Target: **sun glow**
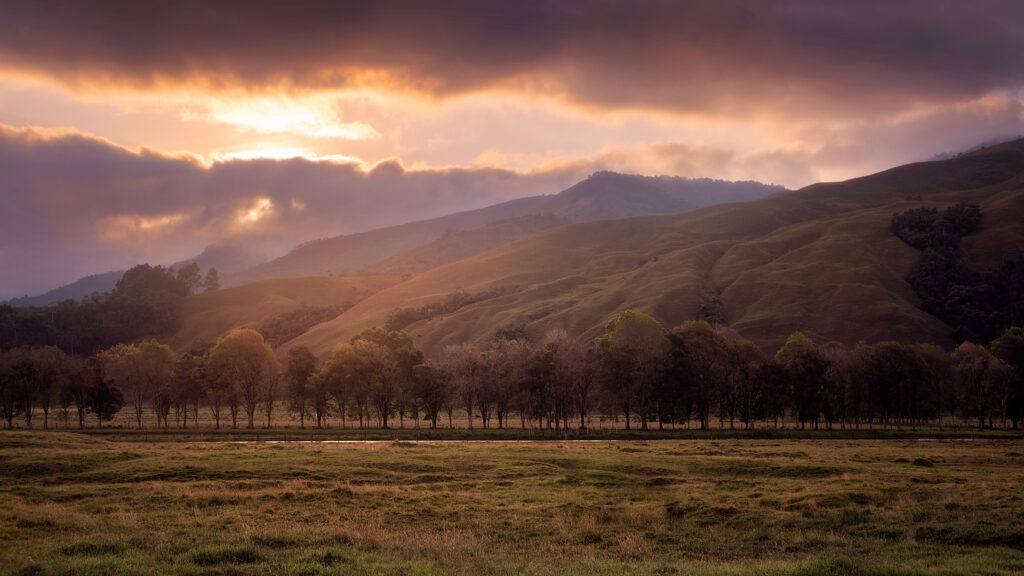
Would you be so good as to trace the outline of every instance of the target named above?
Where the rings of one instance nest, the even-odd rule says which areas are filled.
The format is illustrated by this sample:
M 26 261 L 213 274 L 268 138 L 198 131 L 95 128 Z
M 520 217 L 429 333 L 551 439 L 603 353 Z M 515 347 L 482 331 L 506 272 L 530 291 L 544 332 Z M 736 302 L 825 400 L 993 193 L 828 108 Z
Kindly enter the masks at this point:
M 294 147 L 263 147 L 255 149 L 243 150 L 222 154 L 214 154 L 213 161 L 222 162 L 237 160 L 255 160 L 259 159 L 276 160 L 286 160 L 298 158 L 313 162 L 332 162 L 342 164 L 352 164 L 365 165 L 364 161 L 356 157 L 336 154 L 326 155 L 320 155 L 307 149 Z
M 235 99 L 209 99 L 197 110 L 185 107 L 179 114 L 184 121 L 201 121 L 233 126 L 240 131 L 251 131 L 261 134 L 295 134 L 317 139 L 365 140 L 378 138 L 382 135 L 370 125 L 362 122 L 342 122 L 337 109 L 338 101 L 329 94 L 316 94 L 295 99 L 287 97 L 246 97 Z
M 273 204 L 270 198 L 257 198 L 255 205 L 251 208 L 242 212 L 238 217 L 238 222 L 244 225 L 256 223 L 265 217 L 273 209 Z
M 103 236 L 109 240 L 120 242 L 137 240 L 141 237 L 164 232 L 172 228 L 184 219 L 185 214 L 178 213 L 151 217 L 137 215 L 125 214 L 114 216 L 104 219 L 101 223 Z

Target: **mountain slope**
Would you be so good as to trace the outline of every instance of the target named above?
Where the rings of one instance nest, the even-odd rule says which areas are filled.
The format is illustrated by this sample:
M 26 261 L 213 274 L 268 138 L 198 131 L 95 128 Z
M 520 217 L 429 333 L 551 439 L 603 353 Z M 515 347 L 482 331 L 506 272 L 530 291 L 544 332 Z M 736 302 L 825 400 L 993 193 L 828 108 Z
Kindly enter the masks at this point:
M 767 186 L 758 182 L 750 181 L 730 181 L 701 178 L 690 178 L 658 176 L 660 177 L 641 177 L 647 182 L 657 187 L 673 197 L 683 200 L 697 207 L 705 207 L 717 204 L 753 201 L 766 196 L 768 192 L 775 192 L 785 190 L 780 186 Z
M 555 327 L 585 338 L 594 337 L 617 311 L 630 308 L 651 313 L 669 327 L 696 316 L 699 308 L 720 298 L 727 323 L 766 349 L 776 348 L 793 330 L 803 330 L 822 340 L 835 339 L 848 344 L 889 339 L 949 344 L 950 329 L 919 309 L 916 295 L 905 279 L 921 254 L 888 232 L 892 213 L 924 205 L 942 207 L 960 201 L 979 202 L 983 216 L 981 233 L 963 240 L 966 262 L 983 267 L 1024 254 L 1024 226 L 1018 217 L 1024 196 L 1024 141 L 1017 141 L 944 161 L 914 164 L 839 183 L 818 184 L 793 192 L 779 193 L 754 202 L 713 206 L 679 214 L 577 224 L 550 230 L 470 258 L 432 270 L 371 296 L 332 321 L 316 327 L 292 342 L 308 345 L 321 355 L 367 326 L 382 326 L 395 308 L 423 306 L 460 289 L 471 294 L 501 287 L 496 296 L 406 327 L 429 352 L 453 342 L 486 342 L 498 328 L 520 328 L 533 337 Z
M 177 350 L 182 351 L 211 344 L 231 330 L 239 328 L 256 328 L 282 314 L 306 307 L 318 307 L 335 305 L 349 307 L 376 292 L 399 282 L 397 277 L 378 276 L 374 277 L 321 277 L 278 279 L 255 282 L 242 286 L 207 292 L 190 297 L 186 301 L 182 316 L 182 326 L 177 332 L 161 339 Z
M 253 266 L 265 261 L 266 257 L 258 251 L 245 246 L 227 243 L 208 245 L 201 253 L 194 257 L 173 263 L 171 267 L 177 269 L 195 262 L 203 273 L 211 267 L 216 269 L 220 275 L 230 274 Z
M 457 232 L 453 231 L 446 232 L 441 238 L 383 260 L 367 267 L 359 272 L 364 275 L 383 274 L 399 275 L 419 273 L 452 262 L 464 259 L 539 232 L 571 223 L 566 217 L 553 214 L 536 214 L 498 221 L 479 228 Z
M 426 249 L 426 245 L 453 233 L 482 228 L 493 223 L 538 215 L 549 215 L 563 218 L 568 222 L 577 222 L 679 212 L 694 208 L 697 204 L 686 199 L 689 194 L 706 201 L 720 190 L 724 199 L 742 194 L 760 197 L 781 189 L 753 182 L 738 183 L 708 180 L 692 181 L 676 178 L 657 178 L 599 172 L 558 194 L 523 198 L 475 210 L 463 212 L 439 218 L 310 242 L 279 258 L 222 279 L 224 285 L 236 285 L 267 278 L 356 273 L 364 269 L 387 269 L 391 265 L 372 266 L 399 254 L 420 249 L 433 254 L 430 263 L 416 263 L 402 267 L 402 271 L 421 270 L 471 255 L 462 250 L 446 256 L 439 252 L 440 246 Z M 538 230 L 527 227 L 520 235 L 509 236 L 510 227 L 505 227 L 506 238 L 513 240 Z M 402 260 L 410 263 L 416 254 L 407 254 Z M 477 253 L 496 245 L 491 243 L 478 248 Z

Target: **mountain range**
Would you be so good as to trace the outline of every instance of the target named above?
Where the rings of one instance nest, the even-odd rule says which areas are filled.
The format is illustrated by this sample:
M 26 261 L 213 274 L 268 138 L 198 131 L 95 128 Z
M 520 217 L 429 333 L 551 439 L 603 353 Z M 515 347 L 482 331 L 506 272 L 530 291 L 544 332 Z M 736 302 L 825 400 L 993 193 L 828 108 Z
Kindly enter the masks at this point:
M 222 278 L 224 286 L 233 286 L 270 278 L 374 273 L 380 271 L 404 273 L 417 272 L 479 253 L 507 242 L 528 236 L 543 229 L 571 223 L 646 215 L 675 213 L 714 203 L 749 200 L 780 191 L 781 187 L 752 182 L 731 182 L 718 180 L 636 176 L 607 172 L 599 172 L 557 194 L 521 198 L 475 210 L 461 212 L 442 217 L 309 242 L 274 260 Z M 428 262 L 417 258 L 427 252 L 432 253 Z M 451 252 L 445 251 L 445 246 L 457 246 Z M 469 234 L 457 240 L 452 235 Z M 446 238 L 446 242 L 427 246 Z M 400 257 L 409 250 L 415 253 Z
M 176 269 L 194 262 L 204 271 L 212 267 L 218 270 L 222 286 L 237 286 L 260 280 L 292 277 L 361 274 L 401 274 L 418 272 L 466 257 L 546 229 L 574 222 L 678 212 L 715 203 L 741 201 L 762 197 L 783 188 L 749 181 L 740 182 L 669 177 L 648 177 L 599 171 L 587 179 L 557 194 L 521 198 L 480 209 L 348 235 L 308 242 L 269 262 L 259 253 L 240 243 L 223 243 L 209 246 L 199 255 L 169 265 Z M 44 306 L 68 299 L 79 300 L 93 293 L 111 291 L 124 270 L 89 276 L 37 296 L 25 296 L 5 303 L 15 306 Z
M 455 293 L 486 295 L 454 311 L 420 319 L 404 326 L 426 350 L 434 352 L 449 343 L 485 343 L 499 331 L 537 337 L 552 329 L 565 329 L 570 335 L 592 339 L 619 310 L 633 309 L 649 313 L 668 327 L 713 311 L 727 326 L 766 349 L 776 349 L 790 333 L 801 329 L 819 341 L 835 340 L 849 345 L 886 340 L 931 342 L 951 346 L 951 327 L 920 309 L 920 299 L 906 279 L 922 254 L 896 237 L 889 228 L 894 213 L 921 207 L 943 208 L 962 201 L 979 204 L 982 216 L 981 232 L 963 239 L 960 249 L 965 264 L 980 271 L 1024 254 L 1024 139 L 944 160 L 912 164 L 839 183 L 822 183 L 748 202 L 717 205 L 680 213 L 574 224 L 551 229 L 418 275 L 368 297 L 333 320 L 316 326 L 290 343 L 307 346 L 322 356 L 366 327 L 384 326 L 399 308 L 425 308 Z
M 210 343 L 233 328 L 288 325 L 281 348 L 304 344 L 322 358 L 367 327 L 405 329 L 427 353 L 435 353 L 449 343 L 485 344 L 499 334 L 540 338 L 555 328 L 585 340 L 596 337 L 619 311 L 632 309 L 647 313 L 669 327 L 691 319 L 709 319 L 768 350 L 775 350 L 793 331 L 803 331 L 819 342 L 931 342 L 948 348 L 954 344 L 953 328 L 926 311 L 909 278 L 923 253 L 892 233 L 893 214 L 926 207 L 940 211 L 959 203 L 977 204 L 981 213 L 980 230 L 960 239 L 958 259 L 979 273 L 1024 255 L 1024 140 L 1016 140 L 942 160 L 911 164 L 843 182 L 821 183 L 792 191 L 752 184 L 742 193 L 699 195 L 685 192 L 693 181 L 598 173 L 559 194 L 526 198 L 444 217 L 307 243 L 281 258 L 229 275 L 234 286 L 188 298 L 180 331 L 160 337 L 181 351 Z

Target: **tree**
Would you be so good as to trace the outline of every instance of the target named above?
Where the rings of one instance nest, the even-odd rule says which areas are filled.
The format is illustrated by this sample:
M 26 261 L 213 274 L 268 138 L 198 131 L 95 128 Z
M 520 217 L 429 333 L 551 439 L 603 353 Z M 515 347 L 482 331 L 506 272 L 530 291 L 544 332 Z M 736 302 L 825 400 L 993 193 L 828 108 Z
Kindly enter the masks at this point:
M 851 351 L 838 342 L 832 342 L 822 347 L 821 352 L 827 362 L 828 366 L 824 382 L 823 399 L 823 414 L 827 427 L 831 429 L 834 422 L 839 421 L 841 428 L 845 429 L 849 412 L 848 401 L 857 359 Z
M 641 429 L 646 430 L 654 395 L 654 388 L 670 346 L 665 328 L 650 316 L 639 312 L 628 310 L 619 313 L 617 317 L 606 325 L 605 334 L 596 341 L 602 368 L 602 380 L 605 388 L 617 401 L 626 418 L 626 428 L 630 429 L 630 412 L 636 407 L 641 418 Z
M 517 397 L 525 395 L 520 385 L 526 378 L 531 365 L 533 354 L 533 347 L 526 341 L 524 336 L 514 340 L 499 338 L 492 346 L 492 362 L 496 380 L 495 387 L 495 409 L 499 422 L 499 427 L 509 426 L 510 414 Z
M 997 357 L 993 356 L 989 368 L 988 375 L 994 412 L 1000 416 L 1000 424 L 1002 428 L 1006 429 L 1007 418 L 1009 411 L 1009 404 L 1014 392 L 1013 385 L 1014 369 L 1008 364 Z
M 960 386 L 960 403 L 966 413 L 977 417 L 979 429 L 984 429 L 985 419 L 990 409 L 990 399 L 992 380 L 991 370 L 994 364 L 993 357 L 989 351 L 983 347 L 970 342 L 964 342 L 954 350 L 953 357 Z
M 375 373 L 376 377 L 366 378 L 371 384 L 371 398 L 382 428 L 388 428 L 388 417 L 392 412 L 404 386 L 411 386 L 414 367 L 422 362 L 424 356 L 415 346 L 411 336 L 402 331 L 390 331 L 378 328 L 365 330 L 353 340 L 364 360 L 363 367 Z
M 355 409 L 362 429 L 366 425 L 372 409 L 376 414 L 381 426 L 387 426 L 387 417 L 390 413 L 394 397 L 397 366 L 386 347 L 362 337 L 355 337 L 351 343 L 343 343 L 336 348 L 322 371 L 322 379 L 343 412 L 345 405 Z
M 58 389 L 56 395 L 57 406 L 60 410 L 60 420 L 63 424 L 65 429 L 70 428 L 70 423 L 71 409 L 74 403 L 74 396 L 72 393 L 72 385 L 69 383 L 76 378 L 77 367 L 72 368 L 69 361 L 69 372 L 66 379 Z M 75 359 L 68 359 L 73 361 Z
M 529 347 L 529 354 L 526 358 L 527 364 L 519 384 L 519 390 L 517 394 L 517 400 L 522 417 L 531 421 L 537 421 L 539 428 L 545 425 L 551 430 L 555 413 L 551 400 L 552 392 L 555 388 L 557 378 L 554 357 L 554 348 L 549 345 Z
M 208 406 L 215 422 L 215 429 L 220 429 L 221 421 L 224 417 L 223 408 L 230 407 L 232 420 L 232 427 L 237 429 L 237 395 L 234 384 L 227 375 L 218 373 L 210 369 L 209 361 L 207 361 L 205 381 L 205 395 L 208 400 Z
M 770 419 L 773 423 L 773 427 L 779 427 L 781 422 L 781 427 L 785 429 L 785 418 L 786 410 L 791 402 L 792 390 L 785 370 L 775 358 L 769 358 L 767 362 L 763 365 L 759 375 L 760 386 L 763 391 L 764 416 L 766 421 Z
M 483 369 L 480 354 L 473 346 L 465 345 L 449 345 L 444 348 L 438 364 L 454 391 L 454 395 L 466 410 L 469 430 L 473 428 L 473 417 L 478 395 L 479 383 Z
M 96 359 L 69 358 L 68 376 L 64 381 L 60 391 L 62 405 L 66 404 L 75 406 L 79 428 L 84 428 L 86 413 L 89 407 L 87 393 L 89 388 L 94 386 L 102 378 L 100 364 Z
M 1024 416 L 1024 328 L 1014 326 L 1009 328 L 998 338 L 991 343 L 991 350 L 994 355 L 1013 368 L 1013 372 L 1010 378 L 1007 393 L 1007 398 L 1001 400 L 1003 405 L 1004 419 L 1008 416 L 1012 420 L 1014 429 L 1018 428 L 1019 423 Z
M 355 409 L 359 422 L 360 429 L 364 427 L 370 387 L 367 378 L 372 377 L 365 368 L 364 358 L 356 348 L 362 345 L 351 343 L 342 343 L 336 347 L 321 372 L 319 383 L 324 394 L 318 400 L 316 406 L 321 412 L 326 413 L 327 393 L 334 398 L 344 421 L 345 410 L 350 406 Z M 322 426 L 318 412 L 318 426 Z
M 135 401 L 135 414 L 138 429 L 142 427 L 143 402 L 145 396 L 141 382 L 136 373 L 136 365 L 134 360 L 138 352 L 138 348 L 134 345 L 124 344 L 117 344 L 103 351 L 96 356 L 101 368 L 101 378 L 110 381 L 120 389 L 128 391 L 129 401 Z
M 328 380 L 322 370 L 311 378 L 309 398 L 311 402 L 311 406 L 316 423 L 315 426 L 320 429 L 326 422 L 328 414 L 328 406 L 331 393 Z M 343 401 L 339 404 L 339 411 L 342 417 L 342 424 L 344 428 L 345 420 L 344 413 L 345 405 Z
M 170 397 L 168 393 L 168 388 L 175 363 L 175 355 L 169 346 L 160 343 L 154 339 L 140 341 L 133 359 L 135 366 L 134 373 L 139 382 L 133 389 L 133 404 L 136 408 L 139 420 L 141 424 L 141 395 L 149 395 L 151 399 L 156 401 L 151 403 L 157 416 L 157 426 L 162 419 L 166 427 L 167 417 L 170 406 Z
M 156 389 L 150 398 L 150 406 L 157 420 L 157 427 L 161 426 L 161 421 L 164 428 L 169 428 L 169 414 L 175 403 L 174 395 L 170 379 Z
M 195 294 L 202 283 L 202 279 L 198 263 L 192 262 L 177 271 L 176 279 L 187 288 L 189 294 Z
M 912 347 L 895 342 L 883 342 L 869 346 L 859 345 L 855 352 L 854 388 L 868 397 L 869 419 L 877 415 L 887 427 L 892 419 L 898 427 L 906 423 L 916 425 L 929 410 L 924 407 L 930 369 L 941 369 L 937 364 L 934 368 L 926 363 L 924 354 Z
M 167 415 L 164 409 L 165 389 L 169 382 L 176 358 L 171 348 L 153 339 L 141 341 L 138 346 L 121 344 L 111 347 L 98 355 L 103 367 L 103 377 L 112 380 L 114 384 L 128 393 L 128 398 L 134 409 L 137 427 L 141 430 L 145 403 L 156 398 L 156 403 L 153 407 L 158 419 L 157 424 Z
M 431 428 L 436 430 L 438 416 L 444 405 L 448 392 L 448 388 L 442 374 L 438 369 L 429 364 L 420 364 L 414 368 L 413 374 L 414 392 L 415 396 L 423 410 Z
M 12 411 L 20 411 L 25 419 L 26 428 L 32 428 L 35 408 L 40 396 L 40 387 L 39 383 L 41 376 L 37 350 L 25 346 L 12 349 L 8 353 L 8 367 L 11 390 L 14 404 Z
M 275 355 L 259 333 L 250 329 L 241 329 L 233 331 L 219 340 L 210 353 L 210 371 L 223 381 L 230 383 L 237 392 L 247 416 L 247 428 L 254 428 L 254 419 L 257 406 L 273 387 L 274 382 L 278 376 L 279 366 Z M 272 402 L 272 396 L 268 401 Z
M 309 349 L 303 346 L 295 346 L 288 350 L 287 357 L 286 374 L 288 385 L 289 409 L 300 414 L 300 428 L 304 428 L 304 418 L 308 410 L 308 405 L 312 395 L 311 382 L 317 371 L 317 359 Z
M 199 404 L 204 396 L 207 385 L 207 358 L 186 352 L 175 364 L 172 376 L 172 388 L 171 392 L 174 405 L 181 411 L 183 418 L 181 424 L 184 428 L 188 428 L 188 422 L 189 406 L 192 408 L 194 426 L 198 427 L 198 416 Z
M 765 390 L 764 386 L 765 382 L 764 375 L 768 359 L 760 348 L 748 340 L 740 340 L 732 343 L 736 365 L 732 373 L 734 381 L 735 406 L 741 420 L 747 429 L 753 427 L 756 414 L 762 414 Z
M 63 382 L 68 376 L 68 357 L 64 352 L 55 346 L 48 346 L 33 351 L 33 357 L 36 367 L 36 377 L 34 381 L 36 388 L 35 395 L 43 412 L 44 422 L 44 429 L 48 428 L 49 416 L 53 401 Z
M 570 338 L 565 330 L 559 329 L 551 332 L 546 336 L 547 344 L 551 349 L 555 372 L 554 385 L 550 402 L 557 423 L 561 419 L 563 428 L 568 429 L 569 425 L 568 419 L 575 410 L 580 417 L 580 430 L 585 428 L 585 419 L 594 382 L 596 378 L 596 352 L 592 346 L 589 350 Z
M 98 426 L 102 427 L 103 421 L 111 421 L 117 413 L 121 410 L 125 403 L 122 391 L 109 380 L 101 377 L 96 380 L 86 391 L 86 400 L 90 411 L 96 416 Z
M 790 335 L 783 347 L 776 353 L 776 359 L 787 375 L 792 392 L 793 403 L 803 430 L 807 421 L 812 421 L 816 427 L 822 410 L 823 394 L 828 367 L 828 361 L 817 346 L 804 334 L 797 332 Z
M 210 267 L 207 271 L 203 281 L 204 290 L 206 292 L 219 290 L 220 286 L 219 281 L 219 275 L 217 271 L 214 267 Z
M 20 410 L 20 393 L 18 381 L 14 366 L 13 350 L 9 350 L 0 354 L 0 413 L 8 429 L 13 429 L 13 420 Z
M 170 271 L 159 266 L 154 267 L 144 264 L 133 267 L 125 272 L 109 296 L 105 314 L 110 315 L 117 325 L 124 329 L 118 340 L 127 341 L 143 335 L 170 333 L 178 329 L 184 298 L 189 294 L 188 287 L 172 275 Z
M 943 416 L 944 412 L 955 406 L 954 390 L 952 384 L 952 362 L 950 356 L 939 347 L 931 344 L 913 344 L 908 347 L 916 354 L 921 364 L 921 386 L 919 399 L 919 414 L 924 418 L 937 417 L 939 427 L 943 428 Z
M 669 336 L 671 350 L 669 383 L 677 388 L 677 393 L 669 396 L 678 400 L 680 396 L 687 396 L 698 411 L 702 429 L 709 429 L 711 408 L 716 404 L 725 408 L 724 412 L 730 413 L 735 403 L 736 392 L 730 389 L 730 383 L 734 382 L 732 371 L 736 364 L 736 359 L 732 344 L 705 321 L 689 321 L 674 329 Z

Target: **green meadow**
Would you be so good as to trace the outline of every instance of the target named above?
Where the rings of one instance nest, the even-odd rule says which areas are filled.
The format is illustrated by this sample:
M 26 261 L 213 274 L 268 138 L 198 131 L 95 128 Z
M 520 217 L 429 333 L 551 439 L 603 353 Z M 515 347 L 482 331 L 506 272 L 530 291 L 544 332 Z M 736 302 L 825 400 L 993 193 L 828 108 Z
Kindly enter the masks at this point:
M 1020 440 L 710 439 L 431 443 L 388 441 L 373 443 L 163 442 L 51 432 L 5 432 L 0 435 L 0 574 L 522 574 L 933 575 L 1024 574 L 1024 444 Z

